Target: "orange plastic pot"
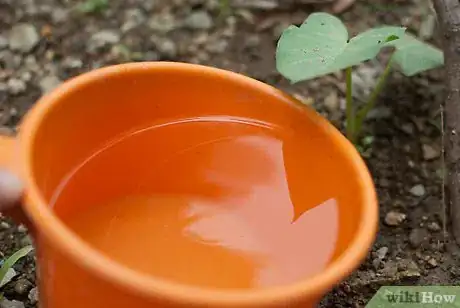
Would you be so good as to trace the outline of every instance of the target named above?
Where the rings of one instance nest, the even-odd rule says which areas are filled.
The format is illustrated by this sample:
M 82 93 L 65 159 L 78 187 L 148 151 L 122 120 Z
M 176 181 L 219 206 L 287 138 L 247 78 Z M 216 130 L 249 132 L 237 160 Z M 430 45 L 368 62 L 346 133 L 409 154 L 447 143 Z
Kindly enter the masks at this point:
M 5 137 L 0 140 L 1 164 L 9 167 L 21 177 L 26 187 L 22 206 L 24 217 L 18 217 L 19 212 L 9 214 L 19 219 L 28 218 L 27 222 L 33 229 L 37 249 L 38 275 L 41 308 L 109 308 L 194 307 L 314 307 L 331 288 L 349 275 L 367 255 L 376 234 L 378 218 L 378 204 L 373 183 L 365 164 L 352 144 L 326 120 L 291 97 L 265 84 L 239 74 L 214 68 L 182 63 L 157 62 L 119 65 L 96 70 L 70 80 L 39 100 L 25 118 L 16 141 Z M 341 196 L 338 246 L 334 259 L 321 273 L 294 284 L 274 288 L 239 291 L 211 290 L 168 282 L 135 272 L 109 259 L 71 232 L 48 205 L 54 190 L 68 171 L 112 137 L 158 118 L 202 116 L 216 114 L 251 118 L 281 126 L 304 127 L 323 136 L 312 143 L 312 151 L 321 151 L 324 146 L 335 150 L 330 153 L 339 168 L 334 169 L 335 176 L 331 176 L 331 183 Z

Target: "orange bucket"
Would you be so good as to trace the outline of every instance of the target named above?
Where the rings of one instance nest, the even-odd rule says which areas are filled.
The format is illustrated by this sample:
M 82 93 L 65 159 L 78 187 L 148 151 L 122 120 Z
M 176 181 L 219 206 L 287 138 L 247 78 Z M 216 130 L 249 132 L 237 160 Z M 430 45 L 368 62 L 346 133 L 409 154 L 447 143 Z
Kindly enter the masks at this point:
M 326 293 L 358 267 L 367 254 L 374 240 L 378 223 L 378 204 L 373 183 L 365 164 L 352 144 L 325 119 L 293 98 L 263 83 L 239 74 L 214 68 L 182 63 L 157 62 L 125 64 L 102 68 L 71 79 L 40 100 L 25 117 L 16 140 L 3 137 L 0 141 L 1 164 L 17 173 L 24 181 L 25 191 L 21 213 L 6 213 L 30 226 L 35 238 L 38 268 L 38 279 L 41 308 L 93 308 L 106 307 L 115 308 L 188 307 L 314 307 Z M 208 115 L 241 117 L 308 132 L 309 149 L 329 158 L 324 173 L 331 182 L 326 186 L 317 185 L 314 190 L 333 189 L 338 198 L 338 236 L 333 259 L 326 267 L 314 275 L 305 277 L 294 283 L 267 288 L 257 288 L 244 290 L 218 289 L 187 285 L 147 275 L 113 260 L 72 232 L 49 205 L 54 192 L 67 173 L 115 136 L 160 119 L 201 117 Z M 303 183 L 296 183 L 298 189 L 304 189 Z M 104 177 L 101 173 L 100 184 L 104 187 Z M 112 191 L 105 189 L 103 194 L 110 195 Z M 80 195 L 92 194 L 81 190 Z M 297 161 L 298 167 L 302 168 L 302 161 Z

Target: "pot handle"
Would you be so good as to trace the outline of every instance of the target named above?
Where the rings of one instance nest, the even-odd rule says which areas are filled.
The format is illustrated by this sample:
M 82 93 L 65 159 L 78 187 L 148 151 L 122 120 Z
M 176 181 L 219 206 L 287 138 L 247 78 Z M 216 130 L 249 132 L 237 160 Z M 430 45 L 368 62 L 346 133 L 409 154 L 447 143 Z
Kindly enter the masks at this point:
M 14 174 L 18 175 L 19 168 L 15 163 L 15 150 L 17 142 L 14 137 L 0 136 L 0 169 L 6 170 Z M 24 195 L 20 204 L 6 208 L 1 210 L 1 213 L 6 216 L 11 217 L 16 223 L 21 224 L 27 227 L 30 233 L 34 234 L 34 228 L 30 220 L 27 216 L 23 207 Z

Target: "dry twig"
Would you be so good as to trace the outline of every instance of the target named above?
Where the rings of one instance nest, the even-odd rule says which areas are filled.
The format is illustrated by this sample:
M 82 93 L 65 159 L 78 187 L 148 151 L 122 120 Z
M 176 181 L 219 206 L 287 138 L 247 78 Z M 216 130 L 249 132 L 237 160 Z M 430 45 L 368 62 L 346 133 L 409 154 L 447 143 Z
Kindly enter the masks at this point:
M 447 98 L 445 102 L 445 134 L 444 138 L 445 142 L 445 153 L 447 192 L 447 198 L 449 205 L 449 213 L 453 234 L 458 244 L 460 244 L 460 5 L 459 0 L 433 0 L 433 5 L 437 14 L 439 28 L 441 35 L 445 59 L 446 78 L 447 90 Z

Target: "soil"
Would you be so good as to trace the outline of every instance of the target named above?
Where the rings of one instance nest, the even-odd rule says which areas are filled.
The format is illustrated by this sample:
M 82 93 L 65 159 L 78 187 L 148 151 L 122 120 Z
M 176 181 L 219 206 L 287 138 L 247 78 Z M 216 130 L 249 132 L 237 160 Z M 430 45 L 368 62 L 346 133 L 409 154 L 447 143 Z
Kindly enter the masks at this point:
M 233 7 L 229 16 L 222 16 L 217 0 L 111 0 L 109 6 L 97 12 L 83 13 L 75 9 L 77 1 L 61 0 L 0 0 L 0 129 L 2 133 L 13 134 L 20 119 L 41 95 L 66 79 L 92 69 L 111 64 L 132 61 L 167 60 L 198 63 L 220 67 L 245 74 L 285 90 L 315 108 L 339 128 L 343 127 L 344 77 L 339 73 L 292 86 L 276 72 L 274 58 L 276 43 L 282 28 L 292 23 L 300 24 L 310 12 L 330 10 L 330 4 L 319 5 L 301 4 L 309 1 L 265 1 L 276 4 L 269 8 L 263 8 L 260 1 L 254 0 L 251 8 Z M 442 71 L 435 70 L 409 78 L 396 71 L 392 73 L 386 88 L 365 126 L 366 140 L 374 140 L 363 153 L 378 189 L 381 219 L 380 228 L 374 247 L 360 268 L 347 280 L 335 288 L 321 303 L 321 307 L 363 307 L 381 285 L 457 285 L 460 278 L 459 251 L 449 234 L 443 231 L 446 225 L 442 197 L 441 138 L 441 119 L 440 106 L 444 97 Z M 355 33 L 377 24 L 406 25 L 411 32 L 422 35 L 432 42 L 434 31 L 427 1 L 391 0 L 363 0 L 354 4 L 351 9 L 340 16 Z M 34 266 L 34 256 L 29 256 L 14 266 L 18 275 L 5 286 L 5 298 L 16 300 L 28 307 L 36 307 Z M 0 224 L 0 251 L 5 257 L 31 241 L 24 227 L 15 225 L 5 217 Z M 362 77 L 354 88 L 365 93 L 375 83 L 375 73 L 382 69 L 377 60 L 355 68 L 355 73 Z M 19 38 L 10 36 L 13 28 L 21 24 L 33 28 L 36 32 Z M 16 52 L 11 40 L 24 40 L 17 43 L 22 51 Z M 0 307 L 20 307 L 4 301 Z

